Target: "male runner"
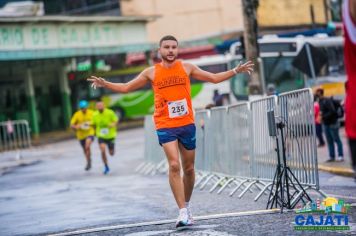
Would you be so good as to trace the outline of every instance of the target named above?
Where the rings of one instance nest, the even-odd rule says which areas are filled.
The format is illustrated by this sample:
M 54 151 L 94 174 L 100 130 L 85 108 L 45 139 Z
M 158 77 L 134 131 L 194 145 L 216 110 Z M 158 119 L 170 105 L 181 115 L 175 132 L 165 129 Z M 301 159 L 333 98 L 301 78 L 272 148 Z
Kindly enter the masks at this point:
M 89 109 L 88 108 L 88 102 L 82 99 L 79 103 L 79 108 L 81 109 L 74 113 L 74 114 L 71 119 L 71 128 L 75 130 L 76 132 L 77 139 L 78 139 L 83 149 L 86 159 L 87 163 L 85 169 L 86 171 L 90 170 L 91 166 L 91 155 L 90 146 L 94 139 L 94 130 L 92 126 L 92 121 L 93 111 Z
M 98 138 L 99 145 L 101 153 L 103 164 L 104 162 L 104 175 L 108 174 L 110 170 L 108 164 L 106 156 L 106 146 L 108 146 L 109 152 L 112 157 L 114 154 L 114 149 L 116 134 L 116 129 L 118 118 L 114 111 L 110 110 L 111 109 L 105 108 L 104 102 L 97 102 L 96 106 L 97 110 L 93 115 L 93 124 L 96 128 L 96 135 Z
M 176 225 L 177 228 L 192 225 L 193 221 L 192 215 L 189 204 L 193 189 L 195 180 L 194 164 L 196 144 L 194 118 L 191 98 L 190 77 L 203 81 L 214 83 L 218 83 L 229 79 L 238 73 L 246 72 L 250 74 L 253 70 L 253 65 L 250 61 L 239 65 L 231 70 L 215 74 L 205 71 L 194 65 L 180 60 L 176 60 L 178 52 L 178 42 L 176 38 L 170 35 L 162 38 L 159 43 L 159 50 L 162 60 L 160 63 L 146 69 L 142 72 L 134 79 L 126 83 L 111 83 L 102 78 L 93 76 L 87 80 L 91 81 L 94 88 L 99 87 L 103 87 L 121 93 L 126 93 L 143 87 L 146 83 L 151 82 L 154 93 L 154 103 L 155 107 L 154 116 L 154 120 L 159 141 L 163 148 L 167 158 L 169 166 L 169 182 L 177 204 L 180 210 Z M 183 174 L 183 179 L 180 175 L 180 171 L 179 152 L 181 155 Z

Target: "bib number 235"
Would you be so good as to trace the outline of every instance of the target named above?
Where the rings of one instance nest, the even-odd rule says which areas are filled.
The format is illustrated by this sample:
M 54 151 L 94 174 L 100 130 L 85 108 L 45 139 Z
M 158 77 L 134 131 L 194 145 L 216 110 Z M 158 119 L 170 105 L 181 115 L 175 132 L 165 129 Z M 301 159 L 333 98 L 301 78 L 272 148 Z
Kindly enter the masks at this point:
M 173 102 L 168 102 L 169 116 L 170 118 L 174 118 L 183 116 L 187 114 L 188 114 L 188 108 L 186 99 L 181 99 L 183 100 L 171 101 Z

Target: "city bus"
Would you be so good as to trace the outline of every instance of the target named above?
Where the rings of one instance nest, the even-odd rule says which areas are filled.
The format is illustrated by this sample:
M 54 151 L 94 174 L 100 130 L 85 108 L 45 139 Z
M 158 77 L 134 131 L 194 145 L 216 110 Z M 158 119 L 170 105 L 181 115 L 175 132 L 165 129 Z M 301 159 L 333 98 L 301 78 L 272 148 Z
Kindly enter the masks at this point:
M 284 92 L 307 87 L 315 89 L 318 87 L 324 88 L 326 96 L 333 96 L 341 100 L 344 98 L 345 93 L 344 84 L 346 80 L 343 56 L 343 37 L 329 37 L 325 35 L 318 35 L 311 37 L 298 36 L 294 38 L 282 38 L 272 35 L 267 35 L 258 40 L 261 60 L 261 73 L 263 90 L 267 94 L 267 88 L 272 85 L 278 93 Z M 321 69 L 320 73 L 313 78 L 307 76 L 293 66 L 292 62 L 302 49 L 306 43 L 324 51 L 327 56 L 327 64 Z M 235 96 L 248 96 L 247 83 L 247 78 L 236 78 L 239 83 L 232 83 L 232 91 Z M 236 42 L 230 46 L 230 53 L 233 55 L 241 55 L 241 42 Z
M 153 94 L 150 83 L 143 88 L 137 91 L 131 92 L 127 94 L 121 94 L 102 88 L 94 89 L 84 80 L 90 75 L 87 73 L 83 73 L 75 76 L 78 79 L 71 81 L 72 99 L 72 105 L 75 110 L 77 104 L 80 99 L 88 99 L 92 107 L 94 106 L 94 101 L 101 100 L 109 107 L 114 110 L 121 119 L 130 119 L 141 118 L 148 114 L 152 114 L 154 109 Z M 203 109 L 209 104 L 213 103 L 213 95 L 215 90 L 229 98 L 224 103 L 227 104 L 235 101 L 229 99 L 234 97 L 230 95 L 230 81 L 225 81 L 218 84 L 207 83 L 191 78 L 191 92 L 193 108 L 196 109 Z M 197 59 L 184 60 L 200 67 L 202 69 L 211 72 L 216 73 L 232 69 L 243 58 L 239 55 L 235 55 L 235 56 L 227 54 L 228 55 L 222 55 L 204 56 Z M 126 82 L 132 80 L 146 67 L 142 66 L 138 67 L 106 72 L 96 72 L 95 74 L 106 79 L 111 82 Z

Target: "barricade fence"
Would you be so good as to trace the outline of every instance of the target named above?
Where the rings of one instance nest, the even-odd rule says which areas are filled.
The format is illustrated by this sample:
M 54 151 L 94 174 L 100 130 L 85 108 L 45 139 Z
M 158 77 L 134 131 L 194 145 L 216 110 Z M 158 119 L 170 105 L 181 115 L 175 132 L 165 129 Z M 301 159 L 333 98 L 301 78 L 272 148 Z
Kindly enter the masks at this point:
M 144 149 L 145 162 L 140 165 L 136 168 L 136 171 L 145 174 L 153 174 L 165 172 L 167 169 L 167 165 L 165 155 L 163 150 L 160 146 L 158 140 L 152 116 L 146 116 L 144 122 L 145 131 L 144 135 L 145 139 L 145 151 Z
M 230 189 L 230 197 L 240 190 L 238 197 L 241 198 L 248 191 L 252 193 L 257 190 L 256 201 L 264 194 L 266 195 L 271 189 L 278 161 L 282 162 L 283 154 L 287 157 L 287 164 L 303 186 L 307 189 L 314 190 L 320 194 L 326 196 L 319 188 L 319 181 L 315 135 L 313 98 L 311 89 L 303 89 L 274 96 L 265 97 L 254 101 L 223 107 L 216 107 L 209 110 L 197 111 L 195 115 L 196 135 L 196 159 L 195 166 L 197 171 L 195 187 L 202 189 L 209 187 L 211 192 L 219 189 L 216 193 L 221 194 L 225 189 Z M 145 121 L 145 163 L 141 164 L 137 170 L 142 173 L 153 174 L 167 171 L 167 165 L 164 153 L 158 143 L 153 121 L 151 116 L 146 116 Z M 277 137 L 270 135 L 267 112 L 274 110 L 275 123 L 283 123 L 284 128 L 276 129 Z M 282 141 L 285 147 L 285 152 L 283 153 Z M 276 154 L 278 144 L 280 153 Z M 299 193 L 297 188 L 295 195 Z
M 29 123 L 25 120 L 18 120 L 10 121 L 0 122 L 0 152 L 15 150 L 19 150 L 32 147 L 31 146 L 31 142 Z
M 304 90 L 297 93 L 285 93 L 279 96 L 278 105 L 280 117 L 281 121 L 285 123 L 286 151 L 288 165 L 302 184 L 312 187 L 319 187 L 318 177 L 316 141 L 315 136 L 314 112 L 313 98 L 311 93 L 307 90 Z

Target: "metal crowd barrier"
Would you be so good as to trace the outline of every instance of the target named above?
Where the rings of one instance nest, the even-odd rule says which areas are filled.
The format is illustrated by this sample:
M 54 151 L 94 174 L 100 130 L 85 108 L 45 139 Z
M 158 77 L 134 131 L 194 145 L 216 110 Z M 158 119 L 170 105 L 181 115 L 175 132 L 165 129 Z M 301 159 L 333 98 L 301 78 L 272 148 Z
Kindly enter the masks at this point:
M 197 149 L 196 147 L 195 164 L 195 168 L 199 170 L 205 170 L 205 172 L 210 172 L 211 170 L 209 169 L 210 165 L 209 160 L 209 154 L 207 149 L 208 147 L 207 142 L 206 144 L 207 140 L 205 137 L 205 130 L 209 130 L 209 111 L 203 110 L 205 111 L 199 111 L 195 114 L 196 136 L 196 143 Z
M 211 109 L 210 113 L 209 124 L 209 128 L 205 130 L 205 138 L 207 147 L 207 151 L 209 158 L 209 168 L 210 174 L 201 186 L 200 188 L 203 189 L 209 182 L 214 181 L 214 183 L 211 187 L 210 192 L 214 191 L 216 188 L 226 180 L 225 178 L 228 173 L 228 163 L 226 163 L 228 153 L 227 147 L 226 122 L 227 116 L 226 111 L 227 107 L 219 107 Z M 220 173 L 226 174 L 221 176 Z
M 251 161 L 251 182 L 248 187 L 256 186 L 260 189 L 260 193 L 256 196 L 255 201 L 256 201 L 269 189 L 272 184 L 273 179 L 277 164 L 276 142 L 275 138 L 270 136 L 269 132 L 267 116 L 267 111 L 273 110 L 276 111 L 277 96 L 270 96 L 250 102 L 250 131 L 252 138 L 250 145 Z M 240 193 L 239 197 L 242 197 L 245 192 Z
M 145 135 L 145 149 L 144 154 L 145 158 L 145 162 L 141 163 L 136 169 L 137 172 L 144 174 L 150 174 L 154 175 L 158 172 L 165 172 L 167 169 L 167 165 L 166 160 L 163 149 L 160 147 L 157 136 L 152 116 L 145 116 L 144 124 L 145 130 L 144 137 Z
M 229 194 L 232 195 L 241 187 L 245 187 L 247 180 L 250 176 L 249 158 L 249 144 L 250 140 L 249 129 L 249 118 L 248 107 L 248 103 L 244 103 L 227 107 L 212 108 L 211 115 L 206 118 L 209 125 L 205 131 L 203 139 L 205 140 L 206 150 L 206 156 L 210 161 L 209 170 L 205 169 L 205 173 L 197 178 L 196 186 L 200 185 L 200 189 L 204 189 L 210 183 L 211 187 L 209 192 L 213 192 L 215 189 L 220 188 L 217 192 L 219 194 L 225 189 L 235 187 L 233 191 Z M 198 141 L 197 148 L 197 153 L 199 152 L 200 144 Z M 199 174 L 200 167 L 198 164 L 197 169 Z M 196 114 L 199 116 L 201 112 Z M 200 138 L 198 134 L 197 138 Z
M 317 158 L 316 139 L 314 119 L 314 110 L 313 97 L 311 91 L 307 89 L 300 90 L 281 94 L 278 100 L 278 107 L 281 121 L 285 124 L 284 132 L 286 149 L 287 164 L 290 168 L 301 184 L 307 187 L 307 189 L 313 189 L 323 195 L 326 195 L 319 189 L 319 179 Z
M 248 191 L 252 193 L 257 189 L 258 193 L 254 200 L 256 201 L 264 194 L 270 191 L 277 165 L 278 157 L 276 150 L 277 144 L 277 139 L 269 134 L 267 111 L 274 110 L 277 122 L 284 122 L 286 126 L 283 130 L 285 137 L 287 163 L 294 174 L 306 189 L 312 189 L 326 196 L 319 188 L 316 144 L 315 135 L 314 112 L 312 94 L 311 89 L 303 89 L 275 96 L 270 96 L 247 103 L 243 103 L 226 107 L 219 107 L 208 110 L 198 111 L 195 115 L 195 122 L 197 129 L 196 167 L 197 175 L 195 187 L 202 189 L 209 187 L 211 193 L 218 189 L 217 194 L 221 193 L 226 189 L 230 189 L 230 197 L 240 190 L 239 199 Z M 145 135 L 146 139 L 145 152 L 146 163 L 141 168 L 146 169 L 145 173 L 155 173 L 164 166 L 165 160 L 162 149 L 158 146 L 156 136 L 151 118 L 145 117 Z M 279 146 L 281 147 L 281 136 L 277 128 L 277 135 L 279 135 Z M 300 194 L 296 189 L 296 195 Z
M 30 130 L 28 122 L 25 120 L 18 120 L 10 121 L 0 122 L 0 152 L 7 151 L 16 150 L 18 151 L 22 149 L 29 148 L 31 147 L 31 143 Z M 20 155 L 20 153 L 17 154 Z

